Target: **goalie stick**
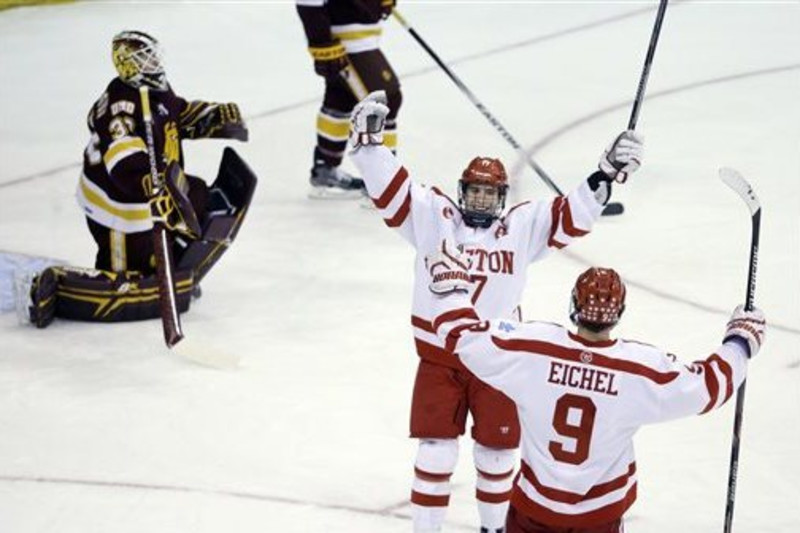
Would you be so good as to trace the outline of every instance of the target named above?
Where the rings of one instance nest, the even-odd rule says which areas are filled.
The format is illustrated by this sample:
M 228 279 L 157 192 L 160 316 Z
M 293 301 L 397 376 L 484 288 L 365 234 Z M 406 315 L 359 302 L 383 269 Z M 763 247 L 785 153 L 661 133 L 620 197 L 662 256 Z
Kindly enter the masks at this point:
M 164 337 L 166 345 L 173 352 L 200 365 L 223 369 L 236 367 L 240 360 L 238 355 L 218 350 L 212 345 L 200 340 L 192 342 L 185 341 L 178 345 L 184 338 L 177 303 L 173 275 L 172 251 L 167 238 L 165 222 L 151 202 L 151 214 L 153 221 L 153 236 L 159 292 L 159 299 Z M 139 88 L 143 112 L 146 140 L 154 197 L 164 188 L 163 178 L 158 174 L 153 131 L 153 121 L 150 107 L 149 90 L 145 85 Z
M 177 308 L 177 301 L 173 279 L 173 268 L 171 252 L 166 232 L 165 222 L 152 201 L 150 206 L 153 223 L 153 239 L 163 331 L 166 344 L 170 349 L 184 338 Z M 152 186 L 152 198 L 158 196 L 164 187 L 163 178 L 159 176 L 157 165 L 153 132 L 153 121 L 151 112 L 148 87 L 143 85 L 140 89 L 140 94 L 144 123 Z
M 721 180 L 740 196 L 747 206 L 751 215 L 751 238 L 747 285 L 745 299 L 745 310 L 752 310 L 754 305 L 754 298 L 758 257 L 761 211 L 760 203 L 750 184 L 744 179 L 738 171 L 730 168 L 720 168 L 719 173 Z M 741 443 L 741 431 L 746 384 L 746 378 L 740 386 L 737 393 L 729 470 L 728 485 L 724 526 L 724 533 L 731 533 L 737 480 L 739 451 Z
M 452 71 L 396 9 L 391 14 L 409 33 L 431 57 L 461 91 L 500 134 L 517 152 L 535 172 L 542 181 L 555 193 L 560 196 L 566 196 L 544 170 L 518 142 L 488 109 Z M 604 216 L 618 215 L 624 213 L 624 206 L 617 202 L 611 202 L 605 206 L 602 212 Z

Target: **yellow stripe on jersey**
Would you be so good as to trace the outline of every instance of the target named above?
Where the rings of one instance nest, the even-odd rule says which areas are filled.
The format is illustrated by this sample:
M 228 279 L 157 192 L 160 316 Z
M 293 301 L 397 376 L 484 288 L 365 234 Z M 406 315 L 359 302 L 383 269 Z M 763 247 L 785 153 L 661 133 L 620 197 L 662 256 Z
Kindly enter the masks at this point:
M 152 225 L 150 206 L 147 202 L 135 203 L 123 203 L 113 200 L 100 188 L 83 175 L 81 177 L 76 196 L 79 204 L 87 217 L 108 228 L 117 230 L 126 233 L 140 232 L 150 230 Z
M 123 159 L 135 153 L 142 152 L 146 152 L 146 146 L 143 140 L 138 137 L 122 137 L 111 144 L 104 154 L 103 158 L 107 171 L 110 173 L 116 164 Z
M 381 36 L 382 32 L 382 28 L 375 28 L 373 29 L 369 29 L 353 31 L 343 31 L 339 32 L 333 31 L 333 35 L 343 41 L 351 41 L 364 39 Z
M 333 141 L 340 141 L 347 140 L 349 136 L 350 126 L 350 122 L 349 118 L 337 118 L 323 113 L 319 113 L 317 119 L 317 130 L 318 134 Z

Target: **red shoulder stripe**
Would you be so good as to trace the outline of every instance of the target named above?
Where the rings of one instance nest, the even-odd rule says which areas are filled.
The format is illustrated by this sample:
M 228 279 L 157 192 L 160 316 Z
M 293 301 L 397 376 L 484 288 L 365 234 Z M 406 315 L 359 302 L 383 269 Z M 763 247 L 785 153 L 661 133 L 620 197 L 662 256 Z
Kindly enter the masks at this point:
M 500 348 L 507 351 L 520 351 L 542 356 L 582 363 L 636 375 L 647 379 L 659 385 L 665 385 L 677 378 L 679 374 L 678 371 L 662 372 L 639 363 L 610 357 L 588 350 L 579 350 L 551 343 L 540 341 L 517 339 L 502 339 L 492 335 L 492 341 Z

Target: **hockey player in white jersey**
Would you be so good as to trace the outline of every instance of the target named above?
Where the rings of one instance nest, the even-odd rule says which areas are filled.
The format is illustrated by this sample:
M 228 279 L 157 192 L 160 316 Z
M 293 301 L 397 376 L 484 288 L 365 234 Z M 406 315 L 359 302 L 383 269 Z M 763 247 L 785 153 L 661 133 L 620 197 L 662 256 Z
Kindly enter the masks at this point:
M 632 438 L 641 425 L 705 413 L 724 404 L 744 379 L 748 360 L 756 355 L 764 339 L 766 324 L 761 310 L 746 311 L 737 306 L 728 324 L 721 344 L 706 358 L 685 364 L 659 348 L 634 341 L 611 338 L 610 334 L 625 309 L 625 286 L 614 269 L 590 268 L 579 276 L 572 293 L 570 318 L 577 327 L 575 333 L 555 323 L 521 322 L 505 319 L 480 320 L 468 295 L 470 286 L 466 260 L 458 251 L 446 246 L 429 257 L 431 291 L 439 295 L 436 300 L 438 318 L 434 321 L 438 336 L 479 379 L 502 391 L 515 402 L 522 429 L 522 461 L 506 523 L 506 533 L 622 533 L 623 515 L 637 497 L 637 476 Z
M 361 172 L 369 195 L 388 226 L 395 229 L 418 251 L 411 319 L 419 361 L 411 408 L 411 437 L 419 439 L 411 498 L 415 531 L 440 531 L 449 501 L 451 476 L 458 459 L 458 437 L 465 433 L 467 414 L 471 413 L 474 463 L 477 471 L 476 494 L 482 529 L 492 533 L 502 531 L 511 491 L 516 449 L 519 443 L 519 425 L 514 405 L 505 395 L 475 379 L 438 339 L 433 328 L 434 311 L 423 254 L 436 247 L 442 231 L 452 235 L 470 259 L 469 296 L 481 317 L 520 317 L 519 305 L 525 283 L 527 266 L 589 232 L 609 198 L 613 179 L 621 181 L 640 166 L 643 142 L 634 132 L 624 132 L 615 138 L 600 160 L 600 168 L 567 196 L 505 208 L 508 177 L 500 160 L 476 156 L 465 170 L 459 183 L 458 203 L 438 190 L 415 183 L 396 157 L 383 144 L 383 122 L 389 111 L 381 92 L 372 93 L 355 107 L 352 118 L 352 160 Z

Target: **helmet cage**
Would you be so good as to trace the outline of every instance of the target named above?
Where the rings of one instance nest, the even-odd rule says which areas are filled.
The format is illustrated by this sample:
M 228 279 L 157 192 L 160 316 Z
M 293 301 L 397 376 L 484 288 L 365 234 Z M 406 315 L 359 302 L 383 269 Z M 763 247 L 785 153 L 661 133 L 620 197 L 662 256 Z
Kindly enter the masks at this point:
M 130 85 L 137 88 L 144 84 L 158 90 L 166 90 L 167 84 L 162 59 L 163 55 L 159 43 L 152 37 L 142 32 L 134 31 L 125 31 L 115 36 L 112 43 L 112 58 L 120 78 Z

